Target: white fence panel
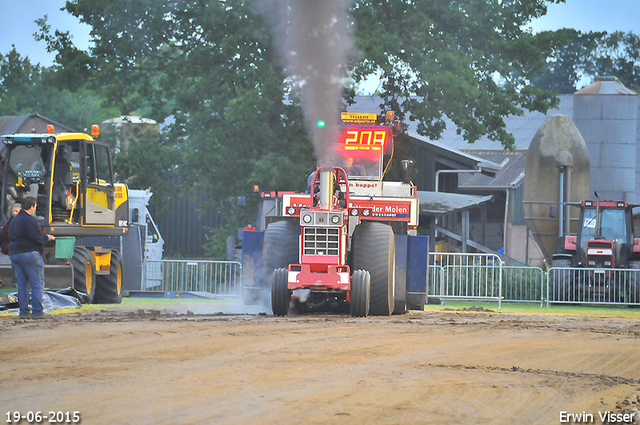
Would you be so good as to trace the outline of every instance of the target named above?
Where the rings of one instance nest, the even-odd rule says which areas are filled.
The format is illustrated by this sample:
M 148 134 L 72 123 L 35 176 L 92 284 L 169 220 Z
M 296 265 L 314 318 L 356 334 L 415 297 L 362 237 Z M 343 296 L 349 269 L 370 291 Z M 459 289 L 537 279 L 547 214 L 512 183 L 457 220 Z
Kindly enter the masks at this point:
M 502 281 L 503 263 L 499 256 L 492 254 L 460 253 L 439 253 L 433 253 L 434 264 L 429 267 L 429 296 L 442 298 L 459 299 L 497 300 L 501 309 L 502 291 Z
M 616 304 L 635 305 L 640 304 L 640 269 L 601 269 L 567 268 L 554 267 L 549 270 L 547 278 L 547 304 L 554 303 Z
M 547 280 L 545 271 L 537 267 L 515 266 L 503 266 L 503 277 L 502 292 L 504 301 L 517 302 L 536 302 L 543 303 L 546 296 L 546 282 Z
M 143 290 L 156 291 L 196 291 L 209 292 L 214 294 L 239 296 L 241 292 L 242 280 L 242 266 L 240 262 L 232 261 L 186 260 L 149 260 L 144 262 L 143 281 L 142 286 Z

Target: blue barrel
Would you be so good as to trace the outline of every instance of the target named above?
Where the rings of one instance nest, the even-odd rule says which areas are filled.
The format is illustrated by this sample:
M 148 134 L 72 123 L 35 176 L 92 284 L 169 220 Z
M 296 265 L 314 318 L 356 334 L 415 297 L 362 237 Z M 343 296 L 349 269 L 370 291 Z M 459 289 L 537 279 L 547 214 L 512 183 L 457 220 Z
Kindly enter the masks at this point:
M 428 274 L 429 246 L 429 236 L 408 236 L 407 255 L 406 286 L 406 292 L 407 308 L 411 310 L 423 310 L 427 300 Z

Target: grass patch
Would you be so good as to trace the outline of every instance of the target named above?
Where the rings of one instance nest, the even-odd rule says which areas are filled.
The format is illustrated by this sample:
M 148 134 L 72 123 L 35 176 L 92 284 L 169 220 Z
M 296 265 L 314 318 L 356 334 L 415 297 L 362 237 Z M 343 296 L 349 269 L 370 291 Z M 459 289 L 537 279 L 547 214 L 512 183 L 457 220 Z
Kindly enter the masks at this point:
M 545 302 L 544 307 L 540 307 L 540 303 L 516 303 L 502 302 L 501 314 L 545 315 L 576 316 L 605 317 L 636 318 L 640 319 L 640 308 L 636 308 L 623 306 L 603 305 L 565 305 L 551 304 L 548 309 Z M 445 300 L 444 305 L 427 305 L 425 311 L 433 311 L 466 310 L 473 311 L 474 307 L 499 312 L 497 302 L 465 301 Z
M 121 304 L 86 304 L 79 308 L 73 308 L 57 309 L 47 313 L 54 315 L 74 313 L 90 312 L 98 310 L 161 310 L 182 309 L 203 307 L 210 307 L 214 308 L 217 305 L 242 305 L 242 300 L 205 299 L 201 298 L 150 298 L 124 297 Z M 11 312 L 0 312 L 0 317 L 5 316 L 11 316 L 15 315 L 15 310 Z

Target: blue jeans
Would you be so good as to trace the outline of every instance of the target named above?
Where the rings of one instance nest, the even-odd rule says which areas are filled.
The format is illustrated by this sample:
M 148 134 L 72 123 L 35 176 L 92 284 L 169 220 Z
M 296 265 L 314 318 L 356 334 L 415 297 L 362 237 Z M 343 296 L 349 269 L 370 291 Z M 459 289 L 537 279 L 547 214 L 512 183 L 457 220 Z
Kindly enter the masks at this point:
M 40 315 L 44 312 L 42 303 L 43 299 L 44 273 L 44 262 L 40 253 L 36 251 L 10 255 L 10 259 L 18 279 L 18 300 L 20 315 L 25 315 L 29 314 L 29 284 L 31 287 L 31 297 L 32 311 L 33 315 Z

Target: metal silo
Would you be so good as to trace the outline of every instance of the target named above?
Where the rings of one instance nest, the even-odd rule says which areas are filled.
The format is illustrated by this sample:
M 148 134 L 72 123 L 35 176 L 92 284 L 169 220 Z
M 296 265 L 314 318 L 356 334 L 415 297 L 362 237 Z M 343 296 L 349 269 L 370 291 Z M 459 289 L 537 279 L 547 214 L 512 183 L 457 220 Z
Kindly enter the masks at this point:
M 627 88 L 616 77 L 598 77 L 594 83 L 574 93 L 573 121 L 580 131 L 589 151 L 591 169 L 590 186 L 592 195 L 595 190 L 602 197 L 611 198 L 636 203 L 638 199 L 636 193 L 640 188 L 636 186 L 637 162 L 640 158 L 636 153 L 637 143 L 638 97 L 637 93 Z

